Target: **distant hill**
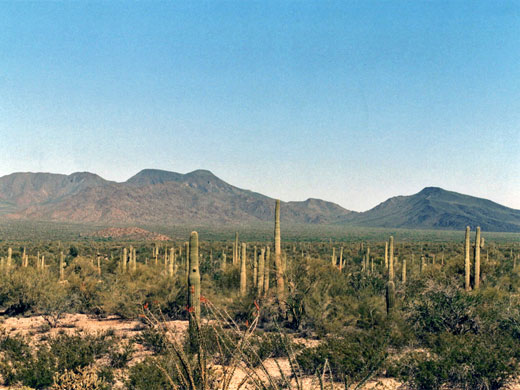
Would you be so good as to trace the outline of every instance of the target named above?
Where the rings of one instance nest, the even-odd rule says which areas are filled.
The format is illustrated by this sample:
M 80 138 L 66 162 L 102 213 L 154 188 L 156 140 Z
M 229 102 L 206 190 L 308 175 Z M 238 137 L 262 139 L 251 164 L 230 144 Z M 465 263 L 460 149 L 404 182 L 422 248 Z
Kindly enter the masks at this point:
M 129 227 L 125 228 L 110 228 L 104 229 L 88 235 L 90 237 L 110 239 L 139 241 L 143 240 L 148 241 L 169 241 L 172 239 L 165 235 L 148 231 L 137 227 Z
M 177 225 L 184 224 L 212 226 L 234 224 L 247 224 L 272 221 L 274 213 L 274 199 L 258 193 L 236 187 L 225 182 L 206 170 L 197 170 L 186 174 L 146 168 L 123 183 L 108 181 L 95 174 L 85 172 L 68 175 L 45 173 L 15 173 L 0 178 L 0 214 L 5 218 L 25 220 L 79 222 L 89 222 L 107 225 L 129 225 L 144 224 Z M 485 231 L 520 232 L 520 211 L 505 207 L 488 200 L 448 191 L 435 187 L 427 187 L 415 195 L 394 197 L 365 212 L 359 213 L 347 210 L 334 203 L 312 198 L 301 202 L 282 202 L 281 217 L 285 224 L 329 224 L 372 227 L 461 230 L 467 225 L 474 227 L 478 225 Z
M 155 224 L 209 224 L 207 225 L 250 223 L 273 220 L 275 200 L 261 194 L 235 187 L 225 182 L 206 170 L 197 170 L 186 174 L 150 169 L 145 169 L 123 183 L 109 182 L 91 173 L 76 173 L 69 175 L 44 174 L 40 173 L 17 173 L 0 178 L 0 213 L 9 218 L 14 219 L 78 222 L 91 222 L 111 224 L 134 224 L 138 223 Z M 333 223 L 352 213 L 333 203 L 320 200 L 310 199 L 303 202 L 295 202 L 283 203 L 282 216 L 286 222 L 303 224 L 308 223 Z
M 462 230 L 468 225 L 473 228 L 479 226 L 486 231 L 520 232 L 520 211 L 503 206 L 488 200 L 444 190 L 437 187 L 427 187 L 418 193 L 410 196 L 398 196 L 389 199 L 368 211 L 347 216 L 342 222 L 351 225 L 373 227 L 404 228 L 415 229 L 429 229 Z

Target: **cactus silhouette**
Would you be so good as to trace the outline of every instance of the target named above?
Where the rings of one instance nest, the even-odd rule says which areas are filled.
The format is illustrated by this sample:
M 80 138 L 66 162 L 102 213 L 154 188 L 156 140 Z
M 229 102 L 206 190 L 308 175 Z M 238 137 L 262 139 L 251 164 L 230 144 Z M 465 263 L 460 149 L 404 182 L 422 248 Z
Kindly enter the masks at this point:
M 247 283 L 246 263 L 247 259 L 246 254 L 246 243 L 242 243 L 241 248 L 242 246 L 242 251 L 240 267 L 240 294 L 241 296 L 245 296 L 247 292 L 247 287 L 246 283 Z
M 474 287 L 475 289 L 479 289 L 480 283 L 480 267 L 481 241 L 481 229 L 479 225 L 476 229 L 475 245 L 474 252 Z
M 281 240 L 280 217 L 280 200 L 277 199 L 275 206 L 275 223 L 274 236 L 275 258 L 275 265 L 277 288 L 277 298 L 282 312 L 285 312 L 285 307 L 284 298 L 285 292 L 282 260 L 281 255 Z
M 471 270 L 470 259 L 470 227 L 468 226 L 466 227 L 465 240 L 465 290 L 469 292 L 471 288 L 470 283 L 470 274 Z
M 194 231 L 190 233 L 189 250 L 189 266 L 188 289 L 188 311 L 190 312 L 189 329 L 190 340 L 194 343 L 197 336 L 197 330 L 199 326 L 201 309 L 200 308 L 201 287 L 200 283 L 199 260 L 199 250 L 198 233 Z
M 257 291 L 257 295 L 260 297 L 262 294 L 264 287 L 264 283 L 265 261 L 265 248 L 261 248 L 261 249 L 258 261 L 258 270 Z

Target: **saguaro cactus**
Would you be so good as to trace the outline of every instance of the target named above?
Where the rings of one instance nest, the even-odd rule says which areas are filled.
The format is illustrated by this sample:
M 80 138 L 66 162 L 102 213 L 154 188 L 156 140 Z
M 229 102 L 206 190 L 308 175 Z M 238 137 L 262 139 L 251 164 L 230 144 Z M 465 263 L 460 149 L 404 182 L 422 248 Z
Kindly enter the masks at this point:
M 389 280 L 387 283 L 386 288 L 386 304 L 387 314 L 390 315 L 395 305 L 395 285 L 393 280 Z
M 127 263 L 128 255 L 127 248 L 125 248 L 123 249 L 122 262 L 122 272 L 125 273 L 126 273 L 127 267 Z
M 168 266 L 168 273 L 169 277 L 173 277 L 174 275 L 175 257 L 175 251 L 174 247 L 171 247 L 170 250 L 169 262 Z
M 235 238 L 233 256 L 233 265 L 234 265 L 238 264 L 239 252 L 239 239 L 238 232 L 235 232 Z
M 390 236 L 389 241 L 389 261 L 388 265 L 389 273 L 389 280 L 392 281 L 394 280 L 394 240 L 393 236 Z M 395 290 L 395 285 L 394 288 Z
M 474 287 L 475 289 L 479 289 L 480 281 L 480 265 L 481 241 L 481 229 L 479 225 L 476 229 L 475 245 L 474 252 L 475 271 L 474 276 Z
M 384 260 L 385 270 L 389 269 L 388 268 L 388 242 L 385 242 Z
M 189 251 L 189 266 L 188 289 L 188 309 L 190 313 L 189 329 L 191 337 L 196 336 L 195 332 L 198 326 L 200 319 L 200 297 L 201 293 L 200 288 L 199 255 L 199 250 L 198 233 L 194 231 L 190 234 Z
M 65 268 L 64 255 L 63 251 L 61 251 L 60 254 L 59 267 L 59 271 L 60 281 L 64 281 L 65 280 L 64 269 Z
M 402 283 L 405 284 L 406 282 L 407 276 L 406 272 L 406 268 L 407 264 L 406 259 L 403 259 L 402 268 Z
M 339 265 L 339 271 L 341 272 L 343 268 L 343 254 L 344 248 L 342 247 L 340 248 Z
M 335 247 L 332 248 L 331 263 L 332 267 L 335 267 L 336 265 L 336 260 Z
M 101 276 L 101 256 L 98 255 L 97 258 L 97 270 L 98 276 Z
M 223 252 L 221 256 L 221 270 L 224 271 L 226 270 L 226 266 L 227 258 L 226 253 Z
M 189 257 L 190 255 L 189 242 L 185 242 L 186 261 L 185 266 L 185 274 L 186 282 L 188 282 L 190 267 L 189 262 L 190 264 Z
M 7 265 L 7 270 L 9 271 L 11 269 L 12 265 L 12 248 L 10 247 L 8 248 Z
M 257 291 L 257 295 L 261 297 L 264 287 L 265 257 L 265 248 L 261 248 L 261 250 L 258 261 L 258 270 Z
M 242 247 L 241 263 L 240 272 L 240 294 L 241 296 L 245 296 L 247 292 L 247 287 L 246 283 L 247 283 L 246 263 L 247 259 L 246 254 L 246 243 L 242 243 L 241 247 Z
M 255 288 L 257 287 L 258 269 L 257 249 L 257 246 L 254 246 L 253 249 L 253 287 Z
M 280 200 L 277 199 L 275 206 L 275 224 L 274 235 L 275 257 L 275 267 L 277 283 L 277 295 L 278 301 L 283 312 L 285 311 L 284 296 L 285 295 L 284 280 L 282 265 L 281 250 L 281 241 L 280 218 Z
M 469 292 L 471 288 L 470 283 L 470 271 L 471 273 L 470 264 L 470 227 L 468 226 L 466 227 L 465 240 L 465 290 Z
M 270 248 L 271 247 L 267 246 L 266 251 L 265 263 L 264 282 L 264 295 L 265 293 L 266 295 L 269 290 L 270 286 L 270 267 L 271 259 L 270 252 Z

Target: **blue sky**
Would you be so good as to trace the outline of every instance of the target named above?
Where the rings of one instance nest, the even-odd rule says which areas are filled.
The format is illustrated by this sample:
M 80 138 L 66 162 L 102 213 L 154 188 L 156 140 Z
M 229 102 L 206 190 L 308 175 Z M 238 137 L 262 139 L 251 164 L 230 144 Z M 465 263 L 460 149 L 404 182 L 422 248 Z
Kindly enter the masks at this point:
M 333 201 L 348 209 L 363 211 L 393 195 L 415 193 L 429 185 L 487 198 L 520 210 L 520 1 L 365 1 L 332 2 L 325 1 L 127 2 L 0 2 L 0 176 L 19 171 L 75 172 L 90 171 L 112 180 L 123 181 L 145 167 L 185 172 L 204 167 L 232 184 L 286 200 L 303 200 L 311 196 Z

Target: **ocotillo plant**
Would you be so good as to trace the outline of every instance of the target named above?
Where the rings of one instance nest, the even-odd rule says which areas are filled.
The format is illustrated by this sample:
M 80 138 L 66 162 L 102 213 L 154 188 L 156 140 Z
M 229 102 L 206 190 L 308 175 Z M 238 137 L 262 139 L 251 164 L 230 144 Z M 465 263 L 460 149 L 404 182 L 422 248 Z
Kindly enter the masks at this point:
M 257 291 L 257 295 L 260 297 L 262 294 L 264 287 L 265 257 L 265 248 L 262 248 L 260 254 L 258 262 L 258 272 Z
M 264 282 L 264 294 L 267 294 L 269 290 L 270 286 L 270 262 L 271 264 L 270 248 L 271 247 L 267 246 L 266 251 L 265 263 Z
M 241 296 L 245 296 L 247 292 L 247 284 L 246 286 L 247 281 L 246 264 L 247 259 L 246 254 L 246 243 L 242 243 L 241 248 L 242 246 L 242 251 L 240 269 L 240 294 Z
M 201 291 L 199 265 L 199 250 L 198 233 L 194 231 L 190 234 L 189 253 L 189 266 L 188 289 L 188 311 L 190 312 L 189 329 L 190 340 L 193 346 L 196 344 L 197 332 L 200 322 L 200 301 Z
M 283 313 L 285 311 L 285 305 L 284 301 L 285 297 L 284 278 L 283 273 L 281 253 L 281 241 L 280 218 L 280 200 L 277 199 L 275 206 L 275 224 L 274 235 L 275 257 L 275 267 L 277 283 L 277 298 Z
M 469 292 L 471 288 L 470 283 L 470 271 L 471 273 L 470 264 L 470 227 L 468 226 L 466 227 L 465 240 L 465 290 Z
M 474 287 L 475 289 L 479 289 L 480 281 L 480 261 L 481 239 L 481 229 L 479 225 L 476 229 L 475 245 L 474 252 L 474 262 L 475 266 L 474 275 Z

